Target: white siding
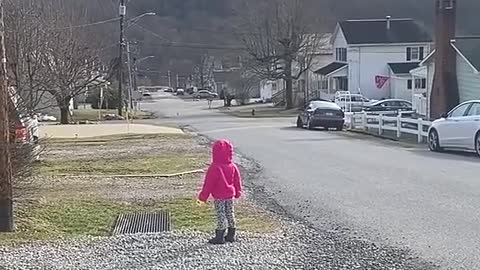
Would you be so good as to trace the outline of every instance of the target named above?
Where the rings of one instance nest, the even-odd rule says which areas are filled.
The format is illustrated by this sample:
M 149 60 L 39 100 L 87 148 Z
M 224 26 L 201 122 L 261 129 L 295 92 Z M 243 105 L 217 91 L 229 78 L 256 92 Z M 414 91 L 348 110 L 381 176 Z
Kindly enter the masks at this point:
M 390 88 L 391 88 L 388 81 L 382 89 L 377 89 L 375 82 L 375 76 L 379 75 L 384 76 L 388 76 L 390 71 L 387 63 L 406 62 L 406 48 L 412 45 L 391 45 L 389 46 L 371 46 L 353 47 L 349 48 L 348 65 L 349 63 L 349 87 L 351 92 L 357 92 L 360 88 L 362 93 L 369 98 L 376 99 L 387 98 L 391 97 Z M 430 44 L 418 44 L 417 46 L 425 46 L 425 55 L 429 54 Z
M 344 35 L 342 30 L 340 29 L 342 28 L 338 28 L 338 32 L 337 32 L 333 42 L 334 54 L 335 54 L 335 48 L 347 48 L 347 42 Z M 333 56 L 335 57 L 335 55 Z
M 398 99 L 403 99 L 407 100 L 412 101 L 412 90 L 408 89 L 407 81 L 412 78 L 410 77 L 412 76 L 401 76 L 397 78 L 392 78 L 390 81 L 391 90 L 391 94 L 390 97 Z
M 460 102 L 462 102 L 474 99 L 480 99 L 480 74 L 475 74 L 472 68 L 461 56 L 457 54 L 457 76 L 460 98 Z

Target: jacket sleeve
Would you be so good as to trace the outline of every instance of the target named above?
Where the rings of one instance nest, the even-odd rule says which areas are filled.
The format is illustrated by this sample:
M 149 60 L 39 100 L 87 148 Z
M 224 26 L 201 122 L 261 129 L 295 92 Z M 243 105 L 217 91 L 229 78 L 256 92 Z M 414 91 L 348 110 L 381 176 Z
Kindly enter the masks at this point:
M 240 198 L 242 194 L 242 180 L 240 172 L 238 168 L 239 167 L 235 165 L 234 170 L 234 180 L 235 194 L 235 198 Z
M 216 170 L 211 166 L 210 166 L 207 171 L 207 172 L 205 176 L 204 183 L 201 191 L 199 194 L 198 199 L 203 202 L 206 202 L 210 196 L 216 180 L 218 176 L 217 174 L 217 170 Z

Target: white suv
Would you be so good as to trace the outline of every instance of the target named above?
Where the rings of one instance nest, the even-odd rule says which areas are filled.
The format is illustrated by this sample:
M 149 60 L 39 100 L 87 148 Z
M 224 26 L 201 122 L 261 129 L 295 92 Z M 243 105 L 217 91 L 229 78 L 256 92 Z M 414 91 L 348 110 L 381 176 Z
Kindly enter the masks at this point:
M 341 107 L 343 111 L 348 112 L 362 111 L 363 108 L 368 105 L 372 104 L 374 101 L 367 98 L 360 94 L 351 94 L 348 92 L 337 92 L 334 99 L 334 103 Z
M 480 156 L 480 100 L 474 100 L 462 103 L 448 113 L 443 114 L 440 119 L 434 121 L 429 129 L 428 140 L 428 145 L 431 151 L 441 151 L 445 148 L 449 148 L 475 152 Z

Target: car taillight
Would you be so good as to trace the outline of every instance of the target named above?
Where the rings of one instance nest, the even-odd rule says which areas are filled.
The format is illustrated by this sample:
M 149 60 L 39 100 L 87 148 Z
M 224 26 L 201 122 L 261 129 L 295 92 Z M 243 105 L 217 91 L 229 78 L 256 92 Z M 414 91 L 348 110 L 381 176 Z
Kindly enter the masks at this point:
M 24 127 L 16 127 L 15 132 L 15 142 L 18 143 L 24 143 L 28 142 L 28 133 L 26 128 Z

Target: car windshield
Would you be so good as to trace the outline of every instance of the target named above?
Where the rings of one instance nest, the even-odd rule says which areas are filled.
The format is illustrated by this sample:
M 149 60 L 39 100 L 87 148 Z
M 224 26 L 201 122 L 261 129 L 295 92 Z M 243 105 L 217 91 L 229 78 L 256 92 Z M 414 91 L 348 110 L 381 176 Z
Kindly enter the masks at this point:
M 312 109 L 322 108 L 329 109 L 339 109 L 338 105 L 334 104 L 336 103 L 321 101 L 314 101 L 312 102 L 311 102 L 309 107 Z

